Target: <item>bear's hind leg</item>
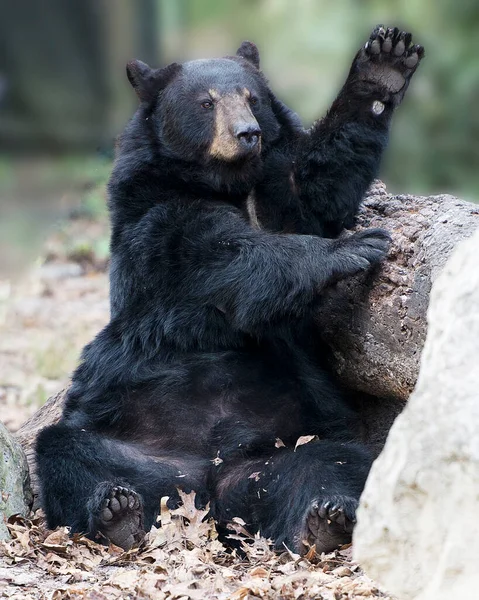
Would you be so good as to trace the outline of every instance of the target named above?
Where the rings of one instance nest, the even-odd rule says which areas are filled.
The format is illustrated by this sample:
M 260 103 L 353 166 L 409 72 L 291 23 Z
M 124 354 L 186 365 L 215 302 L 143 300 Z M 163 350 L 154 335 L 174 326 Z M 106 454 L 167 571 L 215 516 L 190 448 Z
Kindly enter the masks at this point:
M 139 541 L 153 525 L 159 510 L 161 496 L 169 496 L 169 507 L 179 503 L 177 487 L 202 492 L 202 462 L 185 457 L 161 456 L 151 457 L 138 443 L 112 439 L 97 433 L 75 428 L 61 422 L 41 431 L 37 440 L 36 451 L 38 470 L 41 486 L 41 502 L 46 514 L 48 527 L 69 526 L 72 532 L 83 532 L 93 539 L 112 542 L 126 549 L 133 543 Z
M 253 533 L 258 531 L 264 536 L 273 540 L 278 551 L 285 546 L 297 552 L 305 553 L 310 546 L 315 546 L 317 552 L 328 552 L 351 541 L 356 509 L 372 460 L 368 450 L 359 444 L 322 441 L 301 446 L 295 449 L 281 448 L 261 459 L 248 460 L 226 467 L 218 474 L 213 507 L 213 515 L 223 528 L 234 517 L 241 517 L 246 523 L 246 529 Z
M 97 433 L 74 428 L 61 422 L 41 431 L 37 440 L 36 453 L 41 492 L 41 505 L 45 511 L 49 528 L 69 526 L 72 532 L 84 533 L 93 539 L 111 542 L 123 547 L 131 547 L 132 538 L 136 541 L 144 537 L 144 510 L 153 513 L 158 500 L 153 494 L 145 494 L 135 489 L 136 480 L 141 480 L 142 474 L 151 481 L 151 473 L 146 473 L 139 462 L 128 456 L 122 442 L 110 440 Z

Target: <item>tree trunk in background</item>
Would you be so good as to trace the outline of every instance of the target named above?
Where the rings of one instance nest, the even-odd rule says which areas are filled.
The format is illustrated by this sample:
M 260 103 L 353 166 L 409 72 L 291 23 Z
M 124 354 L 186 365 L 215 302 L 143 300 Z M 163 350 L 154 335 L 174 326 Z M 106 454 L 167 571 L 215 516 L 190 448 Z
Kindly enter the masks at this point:
M 43 3 L 32 0 L 4 3 L 0 27 L 0 149 L 35 152 L 59 152 L 112 150 L 113 142 L 135 105 L 134 94 L 128 95 L 128 86 L 124 69 L 127 61 L 137 57 L 155 64 L 160 64 L 157 0 L 124 0 L 112 3 L 107 0 L 50 0 L 47 8 Z
M 107 139 L 108 112 L 111 104 L 107 75 L 104 2 L 93 0 L 50 0 L 48 10 L 43 3 L 28 1 L 8 3 L 0 22 L 0 34 L 4 51 L 0 53 L 0 71 L 4 84 L 0 133 L 3 148 L 25 150 L 56 151 L 67 148 L 82 148 L 93 149 Z
M 366 199 L 358 221 L 357 229 L 374 226 L 386 228 L 392 233 L 393 243 L 388 259 L 376 272 L 342 281 L 327 292 L 317 317 L 319 330 L 331 348 L 331 365 L 343 384 L 358 393 L 358 401 L 363 421 L 363 439 L 378 453 L 381 449 L 393 420 L 401 410 L 417 380 L 420 358 L 425 339 L 427 322 L 426 317 L 431 286 L 457 243 L 471 235 L 479 226 L 479 207 L 447 195 L 424 197 L 404 195 L 395 196 L 387 194 L 383 183 L 377 182 Z M 37 494 L 38 486 L 33 456 L 33 445 L 36 435 L 41 428 L 59 419 L 64 396 L 64 391 L 48 401 L 17 433 L 30 464 L 33 490 Z

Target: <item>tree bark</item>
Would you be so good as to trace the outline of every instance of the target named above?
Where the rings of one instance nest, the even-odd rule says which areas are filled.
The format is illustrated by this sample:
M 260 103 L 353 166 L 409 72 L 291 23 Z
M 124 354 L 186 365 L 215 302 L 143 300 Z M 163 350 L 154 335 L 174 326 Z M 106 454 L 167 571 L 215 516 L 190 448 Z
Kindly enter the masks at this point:
M 479 206 L 447 195 L 425 197 L 387 194 L 384 184 L 375 182 L 363 204 L 356 229 L 367 227 L 383 227 L 392 234 L 393 242 L 387 260 L 376 272 L 341 281 L 326 293 L 317 318 L 319 331 L 331 349 L 331 365 L 341 381 L 349 388 L 382 398 L 405 402 L 414 388 L 419 371 L 420 358 L 427 330 L 427 311 L 431 286 L 458 242 L 470 236 L 479 226 Z
M 377 271 L 340 282 L 326 292 L 317 316 L 319 331 L 331 349 L 331 365 L 342 383 L 349 388 L 359 392 L 363 426 L 363 437 L 379 452 L 390 426 L 414 387 L 419 371 L 420 358 L 426 335 L 427 321 L 426 316 L 431 286 L 457 243 L 471 235 L 479 226 L 479 206 L 448 195 L 425 197 L 387 194 L 384 184 L 377 181 L 364 201 L 356 229 L 367 227 L 383 227 L 391 232 L 393 241 L 388 258 Z M 60 418 L 65 390 L 50 399 L 18 432 L 17 436 L 24 448 L 30 467 L 33 490 L 36 498 L 38 493 L 38 483 L 34 461 L 34 441 L 39 430 Z
M 26 456 L 30 472 L 30 478 L 33 495 L 33 509 L 39 508 L 38 498 L 39 494 L 39 485 L 35 459 L 35 443 L 36 437 L 40 430 L 59 421 L 63 407 L 63 403 L 67 390 L 63 390 L 47 400 L 47 402 L 16 432 L 15 436 L 22 446 Z

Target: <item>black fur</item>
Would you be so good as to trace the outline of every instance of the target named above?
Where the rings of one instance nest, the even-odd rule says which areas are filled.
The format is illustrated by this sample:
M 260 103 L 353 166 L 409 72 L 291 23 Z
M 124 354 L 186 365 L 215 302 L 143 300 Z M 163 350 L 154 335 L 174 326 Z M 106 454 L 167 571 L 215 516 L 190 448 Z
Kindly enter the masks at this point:
M 140 62 L 130 63 L 127 71 L 141 104 L 119 141 L 117 157 L 109 185 L 111 221 L 111 321 L 85 349 L 68 394 L 61 422 L 42 431 L 37 441 L 37 455 L 43 502 L 50 528 L 63 524 L 93 536 L 103 532 L 99 512 L 118 485 L 141 495 L 146 529 L 153 524 L 161 496 L 168 495 L 172 506 L 179 502 L 177 487 L 196 491 L 200 505 L 211 499 L 212 513 L 223 527 L 231 517 L 241 516 L 250 528 L 299 550 L 306 516 L 313 502 L 326 507 L 329 499 L 343 499 L 350 523 L 372 459 L 366 449 L 354 442 L 355 414 L 322 364 L 312 318 L 322 289 L 334 282 L 376 265 L 387 254 L 388 234 L 376 229 L 337 238 L 344 228 L 352 227 L 362 197 L 377 173 L 382 152 L 386 146 L 391 115 L 404 90 L 391 90 L 388 82 L 403 77 L 406 86 L 423 52 L 409 43 L 400 56 L 395 50 L 405 37 L 394 30 L 376 29 L 368 45 L 357 54 L 347 81 L 326 117 L 306 132 L 296 116 L 275 97 L 260 71 L 257 47 L 245 42 L 235 57 L 186 63 L 155 71 Z M 209 154 L 215 132 L 215 99 L 212 88 L 220 95 L 248 93 L 248 120 L 261 128 L 261 144 L 229 161 Z M 293 450 L 299 436 L 315 434 L 320 440 Z M 246 207 L 253 200 L 261 230 L 253 225 Z M 373 101 L 380 101 L 385 109 L 379 115 L 372 111 Z

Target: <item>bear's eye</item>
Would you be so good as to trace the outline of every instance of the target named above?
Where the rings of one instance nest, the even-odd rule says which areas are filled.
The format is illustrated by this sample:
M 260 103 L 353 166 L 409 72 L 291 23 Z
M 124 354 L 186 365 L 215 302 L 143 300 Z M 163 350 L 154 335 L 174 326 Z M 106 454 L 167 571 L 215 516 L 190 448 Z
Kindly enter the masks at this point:
M 256 106 L 258 103 L 258 98 L 254 96 L 250 97 L 250 103 L 252 106 Z
M 202 108 L 209 110 L 213 108 L 214 106 L 213 102 L 206 100 L 201 103 Z

